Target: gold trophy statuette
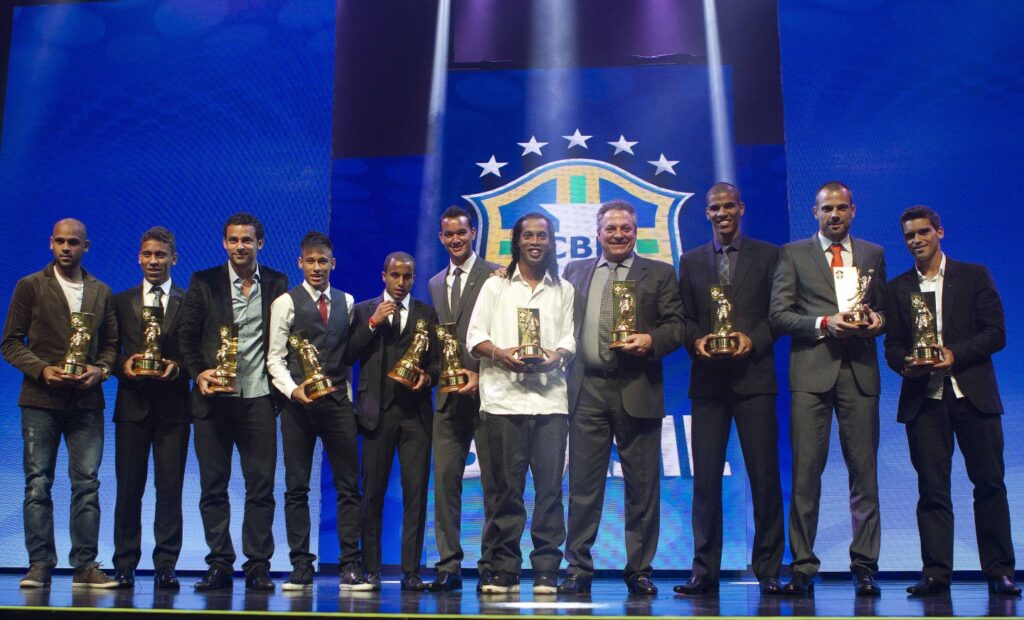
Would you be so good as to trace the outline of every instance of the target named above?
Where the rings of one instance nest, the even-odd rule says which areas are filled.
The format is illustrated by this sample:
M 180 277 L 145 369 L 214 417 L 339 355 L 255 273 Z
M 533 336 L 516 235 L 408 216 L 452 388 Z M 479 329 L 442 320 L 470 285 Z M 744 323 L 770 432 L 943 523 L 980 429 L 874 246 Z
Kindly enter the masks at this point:
M 527 308 L 519 307 L 517 311 L 517 319 L 520 344 L 514 355 L 518 359 L 527 364 L 533 364 L 543 362 L 546 356 L 540 344 L 540 326 L 539 322 L 540 310 L 536 308 Z
M 83 374 L 86 370 L 91 337 L 90 330 L 94 314 L 81 312 L 72 312 L 69 324 L 71 332 L 69 338 L 65 355 L 60 364 L 60 370 L 64 373 L 77 376 Z
M 319 359 L 319 353 L 316 347 L 307 339 L 303 337 L 300 332 L 289 334 L 288 343 L 298 357 L 303 371 L 304 383 L 303 392 L 308 399 L 315 400 L 334 392 L 339 389 L 323 371 Z
M 214 374 L 217 382 L 209 386 L 209 390 L 216 393 L 237 393 L 236 381 L 237 375 L 238 333 L 238 325 L 222 325 L 219 330 L 220 344 L 216 353 L 217 366 Z
M 709 292 L 711 300 L 712 326 L 712 336 L 707 343 L 707 351 L 714 356 L 723 356 L 732 355 L 739 349 L 739 338 L 729 335 L 734 331 L 733 322 L 733 306 L 730 299 L 731 295 L 730 285 L 716 284 L 710 286 Z
M 609 349 L 625 347 L 625 339 L 636 333 L 637 318 L 636 313 L 636 282 L 628 280 L 612 282 L 613 320 L 613 329 Z
M 468 382 L 468 378 L 462 373 L 463 369 L 459 353 L 459 344 L 456 338 L 454 322 L 447 324 L 439 324 L 435 326 L 435 331 L 441 347 L 441 374 L 439 380 L 439 392 L 448 393 L 457 391 Z
M 409 346 L 395 366 L 386 376 L 409 388 L 415 385 L 419 378 L 420 372 L 419 368 L 422 357 L 429 347 L 428 321 L 424 319 L 417 319 L 413 339 Z
M 142 306 L 142 314 L 143 345 L 140 358 L 136 359 L 132 366 L 132 371 L 138 376 L 160 376 L 165 372 L 160 348 L 161 328 L 163 317 L 163 306 Z
M 868 297 L 870 287 L 873 277 L 874 269 L 869 269 L 866 274 L 858 276 L 856 292 L 849 300 L 850 304 L 850 310 L 846 313 L 846 318 L 847 322 L 861 328 L 865 327 L 869 324 L 868 317 L 868 311 L 864 300 Z
M 913 367 L 922 366 L 930 366 L 942 361 L 942 356 L 938 338 L 934 308 L 935 304 L 935 292 L 910 292 L 910 298 L 912 317 L 912 333 L 913 345 L 910 353 L 911 361 L 907 362 L 907 366 Z

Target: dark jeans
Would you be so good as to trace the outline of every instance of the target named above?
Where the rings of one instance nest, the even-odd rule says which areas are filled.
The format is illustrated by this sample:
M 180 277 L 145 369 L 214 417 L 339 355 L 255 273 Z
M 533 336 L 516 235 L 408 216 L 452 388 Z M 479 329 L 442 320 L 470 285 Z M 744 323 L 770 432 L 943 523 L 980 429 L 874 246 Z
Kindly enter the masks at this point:
M 360 562 L 360 508 L 359 465 L 356 416 L 347 395 L 337 401 L 331 396 L 326 396 L 308 406 L 289 403 L 281 413 L 281 428 L 286 485 L 284 513 L 292 566 L 311 564 L 316 560 L 316 555 L 310 552 L 310 517 L 308 496 L 314 450 L 317 437 L 321 440 L 331 468 L 336 495 L 336 523 L 340 546 L 339 567 Z
M 63 435 L 67 446 L 71 484 L 70 538 L 72 543 L 68 561 L 75 570 L 85 568 L 94 563 L 97 553 L 100 516 L 98 471 L 102 460 L 104 427 L 103 413 L 101 409 L 50 410 L 26 407 L 22 409 L 22 432 L 24 445 L 23 464 L 25 477 L 24 516 L 25 541 L 30 563 L 41 562 L 53 567 L 57 562 L 53 525 L 53 508 L 51 492 L 60 440 Z
M 233 447 L 237 446 L 245 485 L 245 505 L 242 524 L 242 547 L 247 560 L 242 567 L 247 574 L 256 567 L 268 568 L 274 549 L 272 528 L 275 503 L 273 491 L 277 452 L 277 424 L 270 396 L 253 398 L 217 397 L 206 418 L 195 418 L 194 423 L 195 448 L 200 471 L 200 509 L 207 543 L 210 551 L 206 558 L 207 565 L 231 570 L 236 557 L 230 536 L 230 507 L 228 491 Z

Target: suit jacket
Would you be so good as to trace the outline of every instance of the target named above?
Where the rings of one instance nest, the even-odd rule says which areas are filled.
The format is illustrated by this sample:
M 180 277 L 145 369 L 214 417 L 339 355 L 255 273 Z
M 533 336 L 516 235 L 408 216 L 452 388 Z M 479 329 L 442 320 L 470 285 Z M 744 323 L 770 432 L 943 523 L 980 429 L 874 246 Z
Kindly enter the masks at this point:
M 880 386 L 876 339 L 855 337 L 842 340 L 830 337 L 818 339 L 815 324 L 818 317 L 834 315 L 838 310 L 834 278 L 827 258 L 815 233 L 811 238 L 792 242 L 783 246 L 779 264 L 774 275 L 771 305 L 771 329 L 774 334 L 791 336 L 791 347 L 789 377 L 791 391 L 823 393 L 833 389 L 843 360 L 848 360 L 858 385 L 867 395 L 879 395 Z M 853 265 L 861 270 L 875 269 L 867 303 L 884 318 L 886 282 L 884 251 L 880 246 L 857 238 L 852 238 Z
M 694 354 L 694 342 L 712 331 L 712 306 L 709 293 L 710 286 L 718 283 L 717 258 L 713 241 L 686 252 L 681 260 L 679 286 L 686 324 L 685 345 L 692 358 L 689 394 L 690 398 L 713 398 L 729 388 L 739 395 L 777 394 L 777 387 L 774 364 L 774 336 L 768 323 L 773 274 L 778 261 L 780 249 L 776 245 L 744 236 L 732 280 L 734 329 L 748 336 L 753 344 L 753 352 L 741 360 L 705 361 Z
M 105 407 L 103 391 L 99 383 L 87 390 L 48 387 L 41 376 L 45 366 L 58 365 L 65 355 L 70 332 L 70 308 L 54 272 L 54 263 L 52 262 L 42 270 L 19 280 L 12 296 L 0 346 L 5 359 L 24 374 L 23 381 L 18 401 L 18 406 L 51 409 L 101 409 Z M 101 364 L 113 369 L 116 360 L 117 340 L 117 325 L 111 289 L 83 269 L 83 298 L 81 311 L 94 314 L 90 332 L 88 359 L 90 364 Z
M 432 426 L 432 407 L 430 389 L 412 392 L 386 376 L 412 341 L 416 320 L 425 319 L 432 324 L 437 322 L 437 315 L 431 306 L 417 299 L 411 298 L 405 328 L 393 345 L 390 367 L 385 367 L 385 352 L 387 332 L 393 328 L 388 324 L 384 324 L 371 331 L 368 322 L 376 308 L 383 300 L 383 295 L 355 304 L 345 363 L 352 365 L 359 362 L 356 396 L 356 411 L 361 427 L 373 431 L 378 425 L 382 407 L 382 396 L 385 381 L 394 383 L 395 402 L 404 409 L 412 408 L 419 412 L 426 432 L 429 436 Z M 439 361 L 436 337 L 431 330 L 429 347 L 421 366 L 431 378 L 431 385 L 436 384 L 439 374 Z
M 187 423 L 191 421 L 188 390 L 189 384 L 187 371 L 182 368 L 178 377 L 172 381 L 163 381 L 148 379 L 134 381 L 124 378 L 123 368 L 125 360 L 133 354 L 141 352 L 143 343 L 142 323 L 143 287 L 139 285 L 118 294 L 113 298 L 117 319 L 119 338 L 118 358 L 113 370 L 118 379 L 118 387 L 114 411 L 114 422 L 143 420 L 152 411 L 166 422 Z M 178 339 L 182 303 L 185 293 L 184 289 L 172 283 L 161 328 L 161 355 L 182 365 Z
M 962 393 L 981 412 L 1000 415 L 1003 411 L 991 355 L 1004 348 L 1006 339 L 1003 306 L 988 269 L 981 265 L 951 260 L 947 255 L 942 294 L 943 342 L 954 354 L 952 372 Z M 912 345 L 912 316 L 909 293 L 920 290 L 915 267 L 890 282 L 887 295 L 887 330 L 884 344 L 887 365 L 900 374 Z M 916 417 L 925 398 L 930 374 L 915 378 L 904 377 L 898 405 L 898 422 L 907 423 Z
M 478 255 L 472 268 L 467 275 L 461 295 L 460 308 L 449 308 L 449 297 L 447 293 L 446 277 L 448 268 L 444 268 L 430 279 L 428 286 L 432 302 L 440 323 L 456 323 L 456 337 L 460 345 L 460 356 L 463 367 L 474 372 L 479 372 L 479 361 L 471 356 L 465 345 L 470 318 L 481 288 L 483 284 L 494 270 L 499 269 L 499 265 L 486 261 Z M 436 409 L 440 412 L 446 410 L 449 402 L 454 402 L 454 398 L 449 398 L 449 394 L 439 392 L 436 397 Z
M 227 262 L 218 266 L 194 273 L 184 299 L 178 331 L 180 352 L 186 369 L 194 382 L 202 371 L 216 367 L 216 352 L 220 342 L 219 327 L 233 323 L 232 294 Z M 269 348 L 270 304 L 279 296 L 287 291 L 289 279 L 282 273 L 260 264 L 260 277 L 264 351 Z M 193 386 L 191 397 L 192 415 L 203 419 L 210 415 L 210 408 L 216 398 L 227 398 L 219 395 L 206 397 L 201 394 L 197 384 Z M 268 378 L 271 392 L 278 404 L 284 400 Z
M 664 418 L 663 373 L 661 358 L 675 350 L 682 344 L 685 331 L 683 311 L 674 269 L 668 264 L 634 255 L 633 262 L 625 279 L 636 281 L 637 303 L 637 332 L 650 334 L 653 340 L 652 351 L 646 358 L 625 354 L 616 354 L 618 362 L 616 379 L 627 414 L 637 418 Z M 591 281 L 599 258 L 569 262 L 562 276 L 575 287 L 574 319 L 577 343 L 581 339 Z M 576 359 L 568 374 L 568 388 L 570 412 L 574 411 L 578 401 L 583 379 L 584 367 L 582 359 Z

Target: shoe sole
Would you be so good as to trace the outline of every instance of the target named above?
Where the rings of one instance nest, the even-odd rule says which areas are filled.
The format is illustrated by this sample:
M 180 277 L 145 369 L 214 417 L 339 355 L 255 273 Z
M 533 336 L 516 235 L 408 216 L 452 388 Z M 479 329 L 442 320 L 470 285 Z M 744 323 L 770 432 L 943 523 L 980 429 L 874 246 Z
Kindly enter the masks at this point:
M 557 586 L 545 585 L 534 585 L 533 589 L 533 593 L 536 594 L 552 595 L 558 593 Z
M 301 590 L 310 589 L 313 587 L 313 583 L 306 584 L 302 584 L 284 583 L 281 588 L 285 591 L 297 591 Z
M 108 584 L 80 583 L 74 583 L 73 581 L 72 586 L 74 588 L 80 588 L 103 589 L 114 589 L 119 588 L 120 584 L 116 582 L 112 582 Z
M 519 585 L 507 586 L 485 585 L 480 592 L 487 594 L 498 594 L 517 593 L 521 590 Z
M 19 587 L 26 588 L 41 588 L 50 587 L 50 582 L 41 582 L 33 580 L 24 580 L 19 581 Z
M 339 584 L 339 590 L 346 591 L 355 591 L 359 592 L 372 591 L 379 588 L 375 587 L 373 584 L 365 583 L 359 583 L 357 584 Z

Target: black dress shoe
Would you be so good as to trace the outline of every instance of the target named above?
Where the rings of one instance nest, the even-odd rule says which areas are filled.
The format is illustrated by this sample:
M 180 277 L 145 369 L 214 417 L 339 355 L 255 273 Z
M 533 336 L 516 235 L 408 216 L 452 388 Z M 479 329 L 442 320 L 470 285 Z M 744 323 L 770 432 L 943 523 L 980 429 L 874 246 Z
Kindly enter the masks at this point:
M 779 595 L 783 594 L 783 588 L 777 577 L 767 577 L 759 580 L 759 590 L 762 595 Z
M 709 594 L 719 593 L 719 582 L 710 578 L 705 575 L 696 575 L 691 577 L 687 583 L 672 587 L 675 593 L 687 596 L 697 596 Z
M 266 567 L 260 566 L 251 570 L 246 576 L 245 586 L 247 590 L 263 592 L 275 591 L 275 585 L 270 576 Z
M 637 573 L 626 579 L 626 583 L 629 593 L 635 595 L 642 595 L 651 596 L 658 594 L 658 589 L 653 582 L 649 575 L 641 573 Z
M 942 593 L 946 593 L 950 591 L 950 584 L 931 576 L 924 576 L 915 584 L 910 586 L 905 590 L 912 596 L 927 596 Z
M 592 578 L 588 576 L 579 574 L 569 574 L 557 588 L 557 593 L 567 595 L 590 595 L 592 586 Z
M 856 596 L 881 596 L 881 590 L 873 575 L 867 572 L 860 572 L 853 575 L 854 587 Z
M 479 571 L 479 576 L 476 588 L 476 593 L 483 593 L 484 587 L 491 583 L 494 577 L 494 574 L 492 570 L 488 568 L 484 568 Z
M 804 596 L 813 594 L 814 586 L 813 577 L 800 573 L 795 573 L 792 577 L 789 583 L 784 586 L 782 590 L 782 595 L 793 596 Z
M 135 571 L 132 569 L 117 569 L 113 578 L 118 583 L 117 587 L 121 589 L 127 589 L 134 588 L 135 582 Z
M 154 576 L 154 588 L 162 590 L 180 590 L 180 583 L 176 577 L 174 569 L 165 567 L 158 569 Z
M 432 592 L 446 592 L 456 590 L 461 590 L 463 583 L 461 575 L 452 571 L 442 570 L 438 572 L 434 581 L 430 583 L 427 589 Z
M 405 572 L 400 582 L 402 591 L 421 592 L 427 590 L 427 584 L 425 584 L 417 573 Z
M 232 574 L 231 570 L 219 567 L 210 567 L 202 579 L 194 584 L 195 591 L 200 592 L 227 589 L 231 588 L 233 584 Z
M 1016 584 L 1011 576 L 1004 575 L 999 577 L 988 579 L 989 592 L 993 594 L 1015 596 L 1021 596 L 1021 588 Z

